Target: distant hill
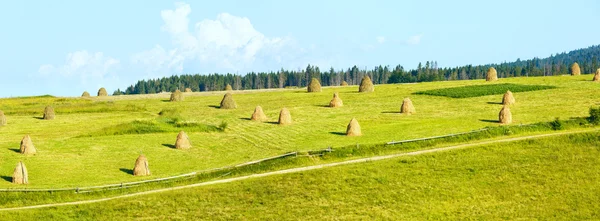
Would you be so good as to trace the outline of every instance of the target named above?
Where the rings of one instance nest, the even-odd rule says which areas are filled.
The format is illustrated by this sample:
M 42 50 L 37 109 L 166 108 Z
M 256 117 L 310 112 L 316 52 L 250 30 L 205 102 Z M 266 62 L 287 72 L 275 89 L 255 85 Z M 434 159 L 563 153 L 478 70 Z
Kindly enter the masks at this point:
M 205 75 L 199 74 L 174 76 L 157 79 L 141 80 L 127 88 L 123 91 L 119 89 L 113 94 L 141 94 L 156 93 L 164 91 L 173 91 L 177 89 L 183 90 L 188 87 L 194 91 L 212 91 L 223 90 L 227 84 L 231 84 L 234 90 L 294 87 L 305 87 L 312 78 L 320 79 L 322 86 L 340 85 L 344 81 L 351 85 L 358 84 L 364 75 L 369 75 L 375 84 L 419 82 L 454 80 L 479 79 L 483 78 L 489 67 L 495 67 L 499 78 L 525 76 L 547 76 L 568 74 L 570 65 L 577 61 L 583 73 L 593 73 L 600 66 L 599 62 L 600 56 L 600 45 L 595 45 L 587 48 L 556 54 L 546 58 L 536 58 L 505 63 L 480 65 L 475 66 L 471 65 L 449 68 L 439 68 L 436 61 L 428 61 L 424 64 L 419 63 L 418 68 L 413 70 L 405 70 L 400 64 L 393 68 L 386 66 L 378 66 L 370 70 L 359 69 L 356 65 L 345 70 L 335 70 L 331 68 L 325 71 L 309 64 L 304 70 L 297 71 L 291 70 L 284 70 L 268 72 L 251 72 L 242 76 L 229 73 L 225 74 L 213 74 Z

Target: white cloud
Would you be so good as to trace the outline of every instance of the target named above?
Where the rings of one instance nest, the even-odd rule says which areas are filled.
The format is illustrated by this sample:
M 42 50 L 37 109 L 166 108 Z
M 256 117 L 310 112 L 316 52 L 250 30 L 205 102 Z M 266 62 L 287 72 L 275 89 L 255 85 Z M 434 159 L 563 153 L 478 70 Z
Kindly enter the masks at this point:
M 407 44 L 414 45 L 420 44 L 422 36 L 424 35 L 420 34 L 419 35 L 415 35 L 408 38 L 406 41 Z
M 379 36 L 377 37 L 376 38 L 376 39 L 379 44 L 383 44 L 386 40 L 384 36 Z
M 106 56 L 102 52 L 90 53 L 85 50 L 70 53 L 66 55 L 65 64 L 57 66 L 49 64 L 45 64 L 39 67 L 38 72 L 43 76 L 61 77 L 67 79 L 78 78 L 82 81 L 79 83 L 85 83 L 89 81 L 102 81 L 106 78 L 111 77 L 115 69 L 120 64 L 119 60 Z

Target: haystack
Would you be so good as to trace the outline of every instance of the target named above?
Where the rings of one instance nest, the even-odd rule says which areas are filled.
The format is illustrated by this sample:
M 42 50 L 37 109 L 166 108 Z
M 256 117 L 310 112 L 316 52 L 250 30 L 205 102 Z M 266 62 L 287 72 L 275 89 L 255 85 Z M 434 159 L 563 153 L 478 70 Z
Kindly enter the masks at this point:
M 341 81 L 343 82 L 339 85 L 342 86 L 348 86 L 348 83 L 345 81 Z
M 416 113 L 416 111 L 414 107 L 410 98 L 405 98 L 401 106 L 400 112 L 409 115 L 415 113 Z
M 575 62 L 571 65 L 570 70 L 571 75 L 581 75 L 581 71 L 579 66 L 577 62 Z
M 97 96 L 108 96 L 108 94 L 105 88 L 101 87 L 103 88 L 100 88 L 97 94 Z
M 7 120 L 5 114 L 4 116 L 4 112 L 0 110 L 0 126 L 3 126 L 7 124 Z
M 140 155 L 136 160 L 135 165 L 133 171 L 133 175 L 136 176 L 144 176 L 149 175 L 151 174 L 149 169 L 148 162 L 147 158 L 143 155 Z
M 84 91 L 81 96 L 82 97 L 89 97 L 92 96 L 88 93 L 90 92 Z
M 220 108 L 223 109 L 234 109 L 238 107 L 233 99 L 233 98 L 231 93 L 226 93 L 223 98 L 220 104 Z
M 329 106 L 330 107 L 341 107 L 343 106 L 343 102 L 339 96 L 338 92 L 335 92 L 333 96 L 333 99 L 330 101 Z
M 347 127 L 346 135 L 349 136 L 360 136 L 362 135 L 360 126 L 358 122 L 354 117 L 349 123 Z
M 283 125 L 291 124 L 292 122 L 291 114 L 287 108 L 282 108 L 280 112 L 278 123 L 278 124 Z
M 192 147 L 188 136 L 184 131 L 180 131 L 177 137 L 175 144 L 175 148 L 178 149 L 188 149 Z
M 263 111 L 261 106 L 256 106 L 254 112 L 251 117 L 251 120 L 256 121 L 266 121 L 267 119 L 267 118 Z
M 20 153 L 23 154 L 27 155 L 36 154 L 36 148 L 35 148 L 29 135 L 25 135 L 22 140 L 20 144 Z
M 598 82 L 600 82 L 600 68 L 598 69 L 597 69 L 593 79 L 593 81 Z
M 318 79 L 314 78 L 312 78 L 307 88 L 307 91 L 310 92 L 322 92 L 321 85 Z
M 170 99 L 171 102 L 183 101 L 184 99 L 183 93 L 179 90 L 177 89 L 176 91 L 171 94 Z
M 225 88 L 225 91 L 232 91 L 233 90 L 231 85 L 229 84 L 227 84 Z
M 51 120 L 55 119 L 55 113 L 53 107 L 49 106 L 46 106 L 44 110 L 44 112 L 43 119 L 46 120 Z
M 502 104 L 505 105 L 511 105 L 515 103 L 516 101 L 511 91 L 510 90 L 506 90 L 508 91 L 504 94 L 502 101 Z
M 26 168 L 23 162 L 20 161 L 17 165 L 13 173 L 12 182 L 12 183 L 17 184 L 28 184 L 28 173 Z
M 486 81 L 494 81 L 498 80 L 497 73 L 496 69 L 494 67 L 490 67 L 487 72 L 486 77 Z
M 512 123 L 512 115 L 508 106 L 509 105 L 504 105 L 499 114 L 499 123 L 502 124 L 508 124 Z
M 193 92 L 191 88 L 185 88 L 184 92 Z
M 372 82 L 369 76 L 364 76 L 361 81 L 361 83 L 359 87 L 359 92 L 372 92 L 374 91 L 374 87 Z

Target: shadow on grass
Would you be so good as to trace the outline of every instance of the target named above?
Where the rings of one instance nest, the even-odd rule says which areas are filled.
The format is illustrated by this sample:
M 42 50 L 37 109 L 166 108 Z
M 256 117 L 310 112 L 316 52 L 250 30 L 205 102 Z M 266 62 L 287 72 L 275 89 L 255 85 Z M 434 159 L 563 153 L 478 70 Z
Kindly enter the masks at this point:
M 329 132 L 330 134 L 342 136 L 346 136 L 346 133 L 342 132 Z
M 160 100 L 163 102 L 172 102 L 168 99 L 164 100 Z
M 250 118 L 246 118 L 248 117 L 244 118 L 238 118 L 241 120 L 246 120 L 250 121 L 252 119 Z
M 132 169 L 124 168 L 120 168 L 119 170 L 123 172 L 128 174 L 133 175 L 133 170 Z
M 487 104 L 493 104 L 498 105 L 502 105 L 502 102 L 487 102 Z
M 266 123 L 275 125 L 279 125 L 279 122 L 277 121 L 267 121 L 269 122 L 264 122 Z
M 398 111 L 384 111 L 380 113 L 384 114 L 399 114 L 402 112 Z
M 330 108 L 330 106 L 328 105 L 315 105 L 313 106 L 319 107 Z
M 12 177 L 8 176 L 1 176 L 1 178 L 8 182 L 12 183 Z
M 162 146 L 168 147 L 174 149 L 175 149 L 175 145 L 171 144 L 162 144 Z
M 478 119 L 483 122 L 495 123 L 499 123 L 499 120 L 495 120 L 483 119 Z
M 18 148 L 10 148 L 8 149 L 17 153 L 20 153 L 20 149 Z
M 44 118 L 42 117 L 32 117 L 35 119 L 44 120 Z
M 208 107 L 211 107 L 216 109 L 220 109 L 220 106 L 216 105 L 208 105 Z

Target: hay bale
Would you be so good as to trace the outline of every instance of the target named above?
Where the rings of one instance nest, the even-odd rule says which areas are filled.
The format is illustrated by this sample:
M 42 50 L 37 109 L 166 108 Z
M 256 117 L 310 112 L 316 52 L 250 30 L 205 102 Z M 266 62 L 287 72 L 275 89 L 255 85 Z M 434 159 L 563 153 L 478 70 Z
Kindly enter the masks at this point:
M 176 91 L 172 93 L 170 97 L 170 101 L 173 102 L 183 101 L 184 99 L 183 93 L 181 91 L 177 89 Z
M 135 165 L 133 171 L 133 175 L 136 176 L 144 176 L 151 175 L 148 164 L 148 161 L 146 157 L 142 154 L 136 160 Z
M 92 96 L 88 93 L 90 92 L 84 91 L 81 96 L 82 97 L 87 98 Z
M 494 67 L 490 67 L 487 72 L 486 77 L 486 81 L 496 81 L 498 80 L 497 73 L 496 69 Z
M 180 131 L 177 137 L 175 144 L 175 148 L 178 149 L 189 149 L 192 147 L 188 136 L 184 131 Z
M 414 113 L 416 113 L 416 111 L 414 107 L 410 98 L 405 98 L 401 106 L 400 112 L 405 114 L 410 115 Z
M 511 91 L 510 90 L 506 90 L 508 91 L 504 94 L 502 101 L 502 104 L 505 105 L 511 105 L 515 103 L 516 101 Z
M 97 96 L 108 96 L 108 94 L 105 88 L 101 87 L 103 88 L 100 88 L 97 94 Z
M 55 113 L 53 107 L 49 106 L 46 106 L 44 110 L 43 117 L 44 120 L 51 120 L 55 119 Z
M 36 154 L 36 148 L 35 148 L 29 135 L 25 135 L 22 140 L 20 144 L 20 153 L 22 154 L 29 155 Z
M 335 92 L 333 96 L 333 99 L 330 101 L 329 106 L 330 107 L 341 107 L 343 106 L 343 102 L 339 96 L 338 92 Z
M 341 81 L 343 82 L 339 85 L 342 86 L 348 86 L 348 83 L 345 81 Z
M 3 126 L 7 124 L 7 120 L 5 115 L 3 111 L 0 110 L 0 126 Z
M 571 65 L 570 70 L 570 74 L 574 76 L 579 75 L 581 75 L 581 71 L 579 66 L 577 62 L 575 62 Z
M 291 124 L 292 122 L 291 114 L 287 108 L 282 108 L 280 112 L 278 123 L 278 124 L 283 125 Z
M 359 87 L 359 92 L 372 92 L 374 91 L 374 87 L 372 82 L 369 76 L 364 76 L 361 81 L 361 83 Z
M 228 83 L 225 87 L 225 91 L 232 91 L 233 90 L 231 85 L 229 84 Z
M 220 104 L 220 108 L 223 109 L 234 109 L 238 107 L 233 99 L 233 98 L 231 93 L 226 93 L 223 98 Z
M 600 69 L 599 67 L 596 71 L 594 76 L 593 81 L 598 82 L 600 82 Z
M 28 174 L 27 169 L 22 161 L 20 161 L 17 165 L 13 173 L 12 179 L 12 183 L 17 184 L 28 184 Z
M 508 124 L 512 123 L 512 115 L 510 109 L 508 105 L 504 105 L 499 114 L 499 123 L 502 124 Z
M 267 119 L 266 115 L 265 115 L 261 106 L 256 106 L 256 107 L 251 117 L 251 120 L 256 121 L 266 121 Z
M 193 92 L 191 88 L 185 88 L 184 92 Z
M 347 127 L 346 135 L 349 136 L 360 136 L 362 135 L 360 126 L 358 122 L 355 118 L 352 118 L 352 119 L 349 123 Z
M 307 88 L 307 92 L 321 92 L 322 90 L 321 85 L 318 79 L 314 78 L 312 78 Z

